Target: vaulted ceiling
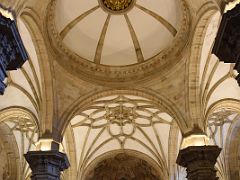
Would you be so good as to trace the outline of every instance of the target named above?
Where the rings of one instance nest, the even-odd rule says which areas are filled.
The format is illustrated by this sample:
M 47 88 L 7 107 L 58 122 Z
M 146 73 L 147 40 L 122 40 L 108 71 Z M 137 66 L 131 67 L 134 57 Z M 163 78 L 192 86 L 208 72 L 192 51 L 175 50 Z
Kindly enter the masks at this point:
M 123 10 L 108 10 L 108 8 L 104 8 L 107 3 L 112 1 L 105 0 L 94 1 L 84 0 L 68 0 L 70 1 L 59 0 L 56 4 L 56 13 L 55 18 L 56 26 L 61 38 L 66 46 L 72 51 L 84 59 L 85 59 L 94 63 L 113 66 L 120 66 L 140 63 L 150 59 L 158 54 L 164 49 L 170 46 L 178 31 L 181 23 L 182 10 L 180 2 L 177 0 L 161 1 L 163 0 L 151 0 L 147 1 L 141 0 L 131 0 L 131 4 Z
M 221 17 L 220 1 L 208 1 L 200 0 L 193 2 L 189 0 L 123 0 L 121 4 L 113 4 L 121 1 L 99 0 L 47 0 L 42 1 L 30 0 L 26 1 L 1 1 L 7 5 L 11 5 L 17 9 L 17 20 L 20 33 L 30 58 L 20 70 L 9 72 L 8 85 L 5 95 L 0 97 L 0 117 L 5 120 L 1 124 L 8 127 L 18 147 L 20 155 L 30 149 L 34 149 L 38 136 L 46 132 L 55 140 L 63 143 L 64 151 L 68 154 L 72 167 L 63 175 L 65 179 L 83 178 L 86 169 L 92 171 L 106 159 L 114 159 L 116 155 L 108 152 L 126 153 L 138 162 L 141 154 L 148 163 L 153 162 L 155 168 L 160 168 L 162 177 L 183 179 L 184 175 L 184 170 L 176 166 L 175 161 L 182 139 L 181 132 L 185 133 L 192 129 L 193 124 L 198 124 L 211 137 L 211 142 L 225 149 L 220 156 L 217 166 L 220 175 L 223 179 L 230 175 L 225 172 L 228 166 L 226 158 L 230 146 L 236 147 L 236 143 L 226 139 L 226 134 L 234 136 L 232 132 L 239 120 L 239 108 L 240 92 L 235 78 L 234 65 L 221 63 L 211 52 L 217 30 Z M 28 177 L 29 171 L 23 160 L 23 170 Z

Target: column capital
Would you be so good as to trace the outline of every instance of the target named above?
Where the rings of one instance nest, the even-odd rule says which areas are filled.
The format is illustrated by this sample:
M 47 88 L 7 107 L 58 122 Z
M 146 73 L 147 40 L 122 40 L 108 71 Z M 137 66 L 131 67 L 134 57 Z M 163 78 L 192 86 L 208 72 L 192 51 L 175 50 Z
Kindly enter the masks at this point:
M 53 150 L 49 151 L 32 151 L 26 152 L 28 153 L 24 155 L 26 159 L 29 164 L 32 171 L 32 177 L 31 175 L 32 180 L 60 180 L 60 172 L 63 171 L 69 167 L 70 165 L 67 157 L 66 154 L 60 152 L 58 151 Z
M 177 158 L 177 164 L 183 167 L 187 168 L 187 176 L 188 180 L 203 180 L 207 179 L 210 180 L 214 180 L 218 179 L 216 176 L 216 171 L 214 166 L 215 166 L 217 159 L 222 149 L 217 146 L 190 146 L 182 150 L 181 149 Z

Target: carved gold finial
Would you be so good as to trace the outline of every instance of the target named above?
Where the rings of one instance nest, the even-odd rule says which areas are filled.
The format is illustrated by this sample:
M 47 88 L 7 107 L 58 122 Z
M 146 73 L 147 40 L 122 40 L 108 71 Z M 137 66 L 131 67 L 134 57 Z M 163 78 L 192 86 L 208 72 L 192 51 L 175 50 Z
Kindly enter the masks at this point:
M 103 0 L 105 6 L 111 10 L 116 11 L 117 11 L 123 10 L 129 7 L 132 1 L 133 0 Z
M 120 13 L 124 13 L 131 9 L 133 6 L 135 2 L 135 0 L 99 0 L 100 4 L 104 10 L 114 14 L 116 13 L 116 14 Z

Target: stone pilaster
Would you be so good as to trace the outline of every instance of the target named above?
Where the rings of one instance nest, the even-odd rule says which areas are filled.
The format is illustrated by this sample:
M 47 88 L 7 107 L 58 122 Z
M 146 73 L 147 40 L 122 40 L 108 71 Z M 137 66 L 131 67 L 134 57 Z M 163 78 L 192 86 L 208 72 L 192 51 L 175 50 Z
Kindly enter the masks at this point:
M 187 176 L 188 180 L 217 180 L 216 173 L 215 165 L 218 157 L 222 149 L 217 146 L 191 146 L 184 149 L 180 150 L 177 160 L 177 164 L 183 167 L 187 168 Z
M 66 154 L 62 153 L 58 151 L 52 151 L 31 151 L 26 154 L 25 153 L 25 157 L 30 166 L 32 173 L 31 179 L 34 180 L 60 180 L 60 173 L 69 167 L 69 162 L 67 158 Z

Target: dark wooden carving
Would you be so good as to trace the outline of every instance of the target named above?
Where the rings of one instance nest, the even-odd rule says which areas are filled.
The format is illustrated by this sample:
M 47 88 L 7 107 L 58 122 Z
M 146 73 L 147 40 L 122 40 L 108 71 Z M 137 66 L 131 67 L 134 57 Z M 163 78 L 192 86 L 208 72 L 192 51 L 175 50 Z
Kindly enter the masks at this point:
M 236 7 L 231 10 L 230 10 L 223 14 L 219 29 L 217 35 L 215 39 L 215 43 L 212 52 L 214 54 L 218 57 L 220 61 L 222 61 L 226 63 L 236 63 L 235 69 L 239 72 L 240 72 L 240 5 L 239 3 Z M 240 79 L 239 74 L 236 78 L 239 84 L 240 84 Z
M 3 94 L 6 86 L 4 82 L 4 80 L 7 76 L 7 71 L 10 70 L 15 70 L 21 67 L 28 58 L 28 57 L 27 53 L 25 49 L 19 33 L 15 21 L 5 17 L 0 13 L 0 94 Z

